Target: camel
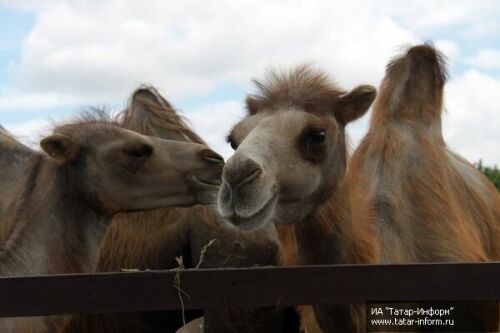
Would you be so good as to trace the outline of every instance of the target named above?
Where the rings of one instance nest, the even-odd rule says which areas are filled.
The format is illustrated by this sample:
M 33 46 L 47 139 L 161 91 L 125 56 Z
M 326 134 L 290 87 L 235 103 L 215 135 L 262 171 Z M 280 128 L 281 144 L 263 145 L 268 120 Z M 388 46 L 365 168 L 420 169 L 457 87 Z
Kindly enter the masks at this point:
M 20 187 L 14 199 L 5 211 L 0 251 L 0 276 L 11 276 L 56 274 L 92 271 L 96 260 L 100 241 L 113 216 L 120 212 L 145 210 L 171 206 L 189 206 L 199 203 L 210 203 L 215 199 L 224 160 L 205 145 L 185 142 L 161 140 L 121 128 L 117 123 L 105 118 L 103 114 L 87 114 L 78 120 L 55 128 L 53 134 L 43 139 L 41 143 L 44 153 L 35 153 L 28 159 Z M 6 318 L 0 320 L 0 332 L 37 332 L 50 331 L 47 319 L 35 317 L 31 318 Z
M 288 72 L 269 72 L 266 81 L 254 81 L 259 90 L 259 94 L 249 95 L 246 100 L 248 116 L 234 127 L 228 137 L 228 141 L 235 150 L 234 155 L 228 160 L 223 172 L 223 183 L 219 192 L 219 211 L 224 218 L 242 229 L 251 229 L 264 225 L 269 221 L 277 225 L 280 241 L 281 260 L 284 265 L 320 264 L 341 263 L 344 249 L 336 248 L 340 241 L 344 243 L 349 241 L 350 234 L 345 230 L 350 226 L 343 215 L 349 207 L 330 207 L 345 202 L 343 180 L 347 165 L 347 153 L 345 133 L 345 126 L 363 115 L 371 105 L 376 95 L 376 89 L 367 85 L 361 85 L 348 92 L 337 87 L 326 73 L 307 65 L 301 65 Z M 319 332 L 311 307 L 300 307 L 302 325 L 307 332 Z M 347 328 L 337 332 L 350 332 Z M 336 212 L 331 217 L 330 210 Z M 370 251 L 361 254 L 371 255 Z
M 360 86 L 349 92 L 342 91 L 322 72 L 304 65 L 289 72 L 271 72 L 265 81 L 255 81 L 259 93 L 247 97 L 248 116 L 234 127 L 228 138 L 236 153 L 225 164 L 218 202 L 219 211 L 228 221 L 242 229 L 251 229 L 271 222 L 277 225 L 283 265 L 361 263 L 387 263 L 498 260 L 498 242 L 500 214 L 500 195 L 483 175 L 461 157 L 447 149 L 441 134 L 441 115 L 445 68 L 441 55 L 427 44 L 411 48 L 390 63 L 373 111 L 370 130 L 349 161 L 345 141 L 345 125 L 363 115 L 375 99 L 376 90 L 369 86 Z M 364 332 L 364 307 L 359 305 L 330 305 L 299 308 L 305 332 Z
M 500 194 L 489 180 L 471 164 L 447 147 L 442 134 L 443 89 L 447 78 L 446 64 L 443 55 L 431 45 L 423 44 L 408 49 L 389 63 L 380 90 L 380 95 L 374 106 L 369 131 L 351 158 L 348 177 L 352 193 L 352 221 L 357 225 L 369 226 L 375 233 L 377 240 L 377 262 L 386 263 L 440 262 L 466 261 L 470 262 L 500 260 Z M 489 303 L 483 303 L 463 315 L 477 327 L 483 326 L 485 331 L 490 331 L 491 320 Z M 335 327 L 325 312 L 319 319 L 327 327 Z
M 442 135 L 443 88 L 446 80 L 446 66 L 443 56 L 430 45 L 425 44 L 410 48 L 403 55 L 396 58 L 388 65 L 386 75 L 381 87 L 381 93 L 374 107 L 369 131 L 351 158 L 353 192 L 361 193 L 361 187 L 370 186 L 370 191 L 365 191 L 365 197 L 354 202 L 357 208 L 354 218 L 362 223 L 376 226 L 382 246 L 380 253 L 380 262 L 476 261 L 495 260 L 500 259 L 500 195 L 487 178 L 463 158 L 448 149 Z M 368 210 L 375 215 L 367 214 Z
M 152 269 L 171 269 L 177 267 L 176 257 L 182 256 L 187 268 L 194 267 L 198 264 L 201 250 L 212 240 L 216 240 L 207 250 L 200 267 L 210 268 L 227 267 L 248 267 L 256 265 L 277 265 L 277 233 L 271 224 L 261 229 L 243 233 L 232 227 L 225 225 L 212 207 L 200 205 L 186 208 L 177 207 L 165 208 L 146 212 L 124 213 L 116 215 L 102 242 L 95 272 L 119 271 L 123 268 Z M 122 127 L 144 134 L 166 139 L 202 143 L 202 139 L 190 129 L 168 101 L 153 87 L 143 85 L 132 94 L 128 108 L 120 114 L 120 123 Z M 204 315 L 204 332 L 292 332 L 297 331 L 298 324 L 292 309 L 261 309 L 207 309 L 203 311 L 185 311 L 187 321 Z M 149 313 L 84 314 L 74 316 L 62 331 L 66 333 L 87 332 L 175 332 L 183 325 L 181 311 L 164 311 Z

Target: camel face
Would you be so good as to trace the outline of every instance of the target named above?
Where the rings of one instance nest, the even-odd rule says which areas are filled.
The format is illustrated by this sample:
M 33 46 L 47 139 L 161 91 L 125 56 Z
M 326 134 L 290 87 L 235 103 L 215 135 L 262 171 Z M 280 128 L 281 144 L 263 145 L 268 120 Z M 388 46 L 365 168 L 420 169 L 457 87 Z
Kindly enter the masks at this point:
M 291 223 L 300 218 L 309 211 L 312 199 L 320 195 L 328 185 L 324 181 L 325 177 L 335 170 L 331 166 L 337 152 L 331 150 L 337 144 L 339 127 L 334 117 L 320 117 L 297 109 L 291 108 L 252 116 L 237 125 L 231 133 L 231 142 L 238 147 L 233 157 L 229 159 L 223 174 L 223 183 L 220 193 L 220 209 L 227 218 L 228 214 L 232 222 L 243 228 L 251 228 L 273 218 L 276 223 Z
M 225 219 L 243 229 L 255 228 L 269 221 L 279 224 L 292 224 L 304 219 L 316 206 L 327 198 L 337 186 L 345 171 L 346 163 L 346 152 L 344 130 L 346 124 L 364 114 L 371 104 L 375 96 L 375 89 L 368 86 L 361 86 L 348 93 L 338 90 L 325 75 L 306 67 L 297 69 L 288 74 L 271 74 L 269 83 L 257 83 L 263 95 L 250 96 L 247 100 L 249 116 L 235 126 L 227 139 L 236 150 L 224 168 L 218 203 L 219 211 Z
M 57 128 L 52 136 L 44 139 L 41 144 L 46 153 L 59 163 L 61 170 L 65 170 L 74 181 L 79 182 L 79 187 L 94 205 L 111 215 L 117 212 L 142 210 L 173 206 L 186 206 L 198 203 L 206 204 L 215 201 L 224 159 L 204 145 L 185 142 L 171 141 L 145 136 L 119 127 L 113 124 L 99 123 L 89 124 L 68 125 Z

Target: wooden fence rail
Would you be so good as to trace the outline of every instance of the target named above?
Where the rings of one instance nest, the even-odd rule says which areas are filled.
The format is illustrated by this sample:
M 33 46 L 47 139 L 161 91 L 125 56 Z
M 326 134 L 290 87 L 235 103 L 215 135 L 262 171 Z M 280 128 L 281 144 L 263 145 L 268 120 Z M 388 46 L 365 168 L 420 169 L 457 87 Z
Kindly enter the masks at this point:
M 384 265 L 346 265 L 228 269 L 204 269 L 183 271 L 180 278 L 182 290 L 190 296 L 183 296 L 186 309 L 234 306 L 261 306 L 342 303 L 362 303 L 368 301 L 419 301 L 500 300 L 500 263 L 441 263 L 436 264 Z M 0 317 L 68 314 L 73 313 L 94 313 L 180 309 L 179 292 L 173 286 L 175 271 L 148 271 L 120 273 L 63 275 L 24 277 L 0 277 Z

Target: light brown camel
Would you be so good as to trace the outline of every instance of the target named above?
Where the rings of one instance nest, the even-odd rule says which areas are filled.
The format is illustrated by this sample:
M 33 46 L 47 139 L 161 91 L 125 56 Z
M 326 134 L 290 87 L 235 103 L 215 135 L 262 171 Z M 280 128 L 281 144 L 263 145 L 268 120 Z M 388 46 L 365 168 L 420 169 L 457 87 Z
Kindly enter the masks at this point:
M 282 262 L 286 265 L 309 264 L 329 264 L 342 262 L 344 248 L 337 248 L 339 242 L 349 242 L 350 232 L 346 230 L 350 225 L 345 215 L 343 202 L 348 202 L 342 181 L 346 170 L 347 157 L 345 126 L 365 113 L 373 102 L 376 92 L 372 86 L 360 86 L 349 92 L 342 91 L 324 73 L 309 66 L 300 66 L 288 72 L 270 72 L 265 82 L 255 81 L 260 94 L 247 96 L 248 116 L 234 127 L 227 139 L 236 150 L 223 171 L 223 182 L 219 194 L 219 210 L 224 217 L 234 224 L 245 229 L 257 227 L 272 221 L 278 226 Z M 314 316 L 311 307 L 301 307 L 303 326 L 313 333 Z M 351 253 L 357 256 L 372 256 L 368 250 Z M 348 332 L 347 328 L 338 332 Z
M 207 250 L 201 267 L 246 267 L 258 265 L 277 265 L 277 236 L 273 226 L 269 225 L 261 229 L 243 233 L 234 228 L 224 224 L 210 206 L 196 206 L 188 208 L 168 208 L 145 212 L 128 213 L 116 215 L 102 243 L 96 269 L 97 272 L 118 271 L 122 268 L 155 269 L 171 269 L 177 267 L 175 257 L 182 256 L 188 268 L 196 266 L 200 257 L 200 250 L 212 240 L 216 239 L 215 243 Z M 175 140 L 203 143 L 202 139 L 192 131 L 176 112 L 174 108 L 152 87 L 141 87 L 133 93 L 128 107 L 121 115 L 121 126 L 148 135 Z M 195 311 L 186 311 L 187 320 L 205 315 L 205 332 L 275 332 L 292 333 L 296 331 L 298 326 L 294 314 L 278 309 L 210 309 L 203 312 Z M 181 311 L 164 311 L 153 313 L 93 314 L 74 316 L 64 329 L 64 333 L 89 332 L 174 332 L 183 325 Z
M 350 178 L 354 193 L 364 193 L 362 198 L 359 194 L 352 203 L 357 208 L 353 213 L 353 218 L 360 223 L 375 226 L 381 243 L 380 262 L 472 261 L 500 260 L 500 195 L 487 178 L 464 159 L 447 148 L 442 135 L 441 119 L 443 106 L 443 89 L 446 79 L 446 66 L 441 54 L 429 45 L 420 45 L 409 49 L 401 56 L 396 58 L 388 65 L 386 75 L 382 84 L 379 97 L 374 107 L 369 131 L 352 157 Z
M 266 82 L 256 81 L 260 93 L 247 97 L 248 116 L 234 127 L 229 139 L 236 152 L 224 168 L 222 185 L 219 194 L 219 209 L 228 220 L 241 228 L 252 228 L 270 221 L 278 225 L 282 258 L 285 265 L 308 264 L 418 262 L 460 260 L 472 261 L 498 259 L 498 247 L 500 198 L 498 193 L 485 177 L 459 156 L 447 150 L 441 135 L 442 94 L 445 77 L 442 59 L 431 46 L 425 45 L 412 48 L 389 65 L 373 114 L 370 131 L 356 151 L 348 168 L 344 129 L 347 123 L 362 115 L 375 98 L 375 88 L 363 86 L 346 93 L 337 88 L 324 74 L 303 66 L 288 73 L 271 73 Z M 360 306 L 332 306 L 301 307 L 302 321 L 308 332 L 362 332 L 365 328 L 364 308 Z
M 463 158 L 447 148 L 442 135 L 443 90 L 446 79 L 446 66 L 443 56 L 429 44 L 411 47 L 389 64 L 374 107 L 369 131 L 351 158 L 348 179 L 351 189 L 352 220 L 355 225 L 371 226 L 377 239 L 377 262 L 386 263 L 435 262 L 452 261 L 483 261 L 500 259 L 500 194 L 486 177 Z M 490 309 L 486 303 L 466 314 L 468 320 L 476 322 L 474 326 L 494 324 L 487 319 Z M 326 313 L 322 315 L 317 312 L 319 321 L 326 327 L 335 327 L 334 319 Z
M 207 203 L 215 199 L 223 164 L 223 159 L 205 145 L 165 140 L 149 137 L 124 129 L 100 115 L 87 115 L 78 121 L 57 127 L 52 135 L 42 140 L 41 145 L 45 153 L 34 153 L 28 162 L 27 172 L 22 179 L 22 185 L 10 206 L 6 209 L 0 251 L 0 276 L 36 275 L 81 272 L 90 272 L 94 267 L 101 238 L 113 215 L 119 212 L 149 209 L 172 206 L 189 206 L 200 202 Z M 45 318 L 0 318 L 0 332 L 41 332 L 47 330 Z

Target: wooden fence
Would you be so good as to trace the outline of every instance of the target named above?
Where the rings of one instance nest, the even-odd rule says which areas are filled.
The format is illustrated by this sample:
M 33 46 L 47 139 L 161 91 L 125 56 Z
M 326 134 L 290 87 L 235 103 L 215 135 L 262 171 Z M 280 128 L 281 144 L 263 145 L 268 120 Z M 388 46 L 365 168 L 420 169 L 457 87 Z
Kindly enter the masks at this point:
M 188 296 L 183 296 L 185 309 L 233 306 L 279 306 L 303 304 L 359 303 L 369 301 L 459 301 L 500 300 L 500 263 L 455 263 L 392 265 L 343 265 L 317 266 L 187 270 L 180 273 L 180 287 Z M 24 277 L 0 277 L 0 317 L 67 314 L 74 313 L 94 313 L 180 309 L 179 291 L 174 287 L 175 271 L 148 271 L 119 273 L 61 275 Z

